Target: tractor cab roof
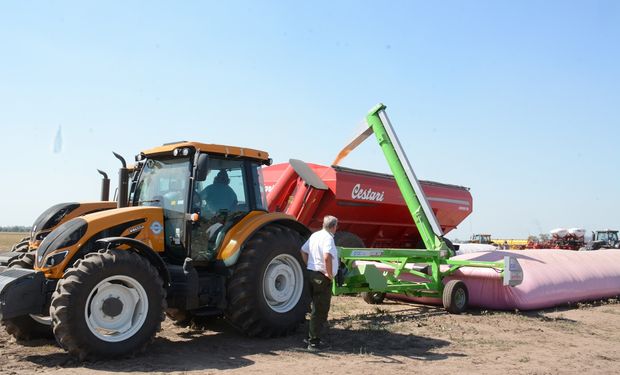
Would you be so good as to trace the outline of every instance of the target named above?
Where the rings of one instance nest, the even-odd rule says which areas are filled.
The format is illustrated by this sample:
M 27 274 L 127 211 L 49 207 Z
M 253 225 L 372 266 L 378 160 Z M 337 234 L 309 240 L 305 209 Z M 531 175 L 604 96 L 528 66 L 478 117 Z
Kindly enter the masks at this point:
M 258 160 L 269 163 L 269 156 L 267 152 L 253 149 L 234 146 L 211 144 L 207 144 L 198 142 L 186 141 L 179 141 L 181 142 L 168 143 L 141 152 L 141 155 L 146 157 L 161 156 L 168 154 L 172 156 L 175 150 L 189 148 L 205 153 L 212 154 L 216 154 L 233 157 L 244 157 Z

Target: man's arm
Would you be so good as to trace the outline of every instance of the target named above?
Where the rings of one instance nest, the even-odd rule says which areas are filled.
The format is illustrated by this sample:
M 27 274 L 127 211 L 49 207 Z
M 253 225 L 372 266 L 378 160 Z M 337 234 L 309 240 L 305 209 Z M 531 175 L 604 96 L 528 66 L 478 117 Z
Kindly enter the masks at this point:
M 332 256 L 329 252 L 325 252 L 327 253 L 324 253 L 324 261 L 326 269 L 326 274 L 325 274 L 329 279 L 333 279 L 334 277 L 332 270 Z
M 308 264 L 308 254 L 302 250 L 301 251 L 300 250 L 301 254 L 301 255 L 305 265 L 307 266 Z

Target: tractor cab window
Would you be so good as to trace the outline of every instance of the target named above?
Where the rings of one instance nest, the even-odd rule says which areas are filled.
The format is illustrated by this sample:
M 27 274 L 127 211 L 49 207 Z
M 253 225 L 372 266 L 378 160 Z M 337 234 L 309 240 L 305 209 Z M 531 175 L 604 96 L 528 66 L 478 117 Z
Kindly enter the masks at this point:
M 186 214 L 190 171 L 190 164 L 189 159 L 183 158 L 158 160 L 150 159 L 145 162 L 136 185 L 133 201 L 133 206 L 151 206 L 162 207 L 164 211 L 164 235 L 166 251 L 174 256 L 185 257 L 186 251 L 183 242 L 185 230 L 185 212 Z
M 209 161 L 209 169 L 205 181 L 196 181 L 194 186 L 192 208 L 192 212 L 199 214 L 199 221 L 192 224 L 191 253 L 192 258 L 200 260 L 209 260 L 213 259 L 226 231 L 250 211 L 250 201 L 248 197 L 248 190 L 247 182 L 250 178 L 247 174 L 246 161 L 240 160 L 211 157 Z

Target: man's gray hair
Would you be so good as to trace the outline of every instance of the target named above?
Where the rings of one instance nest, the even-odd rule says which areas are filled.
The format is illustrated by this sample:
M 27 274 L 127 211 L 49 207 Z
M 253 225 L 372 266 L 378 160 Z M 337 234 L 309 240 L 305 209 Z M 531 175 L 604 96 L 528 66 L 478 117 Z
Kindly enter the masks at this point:
M 335 217 L 330 215 L 326 215 L 323 220 L 323 229 L 331 229 L 337 226 L 338 222 L 338 219 Z

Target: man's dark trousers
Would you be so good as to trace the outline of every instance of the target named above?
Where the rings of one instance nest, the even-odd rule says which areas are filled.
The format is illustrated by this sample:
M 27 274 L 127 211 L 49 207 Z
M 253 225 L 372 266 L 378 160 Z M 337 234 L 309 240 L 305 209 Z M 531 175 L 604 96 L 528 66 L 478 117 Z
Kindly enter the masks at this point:
M 332 282 L 321 272 L 307 270 L 307 278 L 309 285 L 309 289 L 312 300 L 312 307 L 309 328 L 309 341 L 314 344 L 320 342 L 320 335 L 324 325 L 327 320 L 332 295 L 331 290 Z

